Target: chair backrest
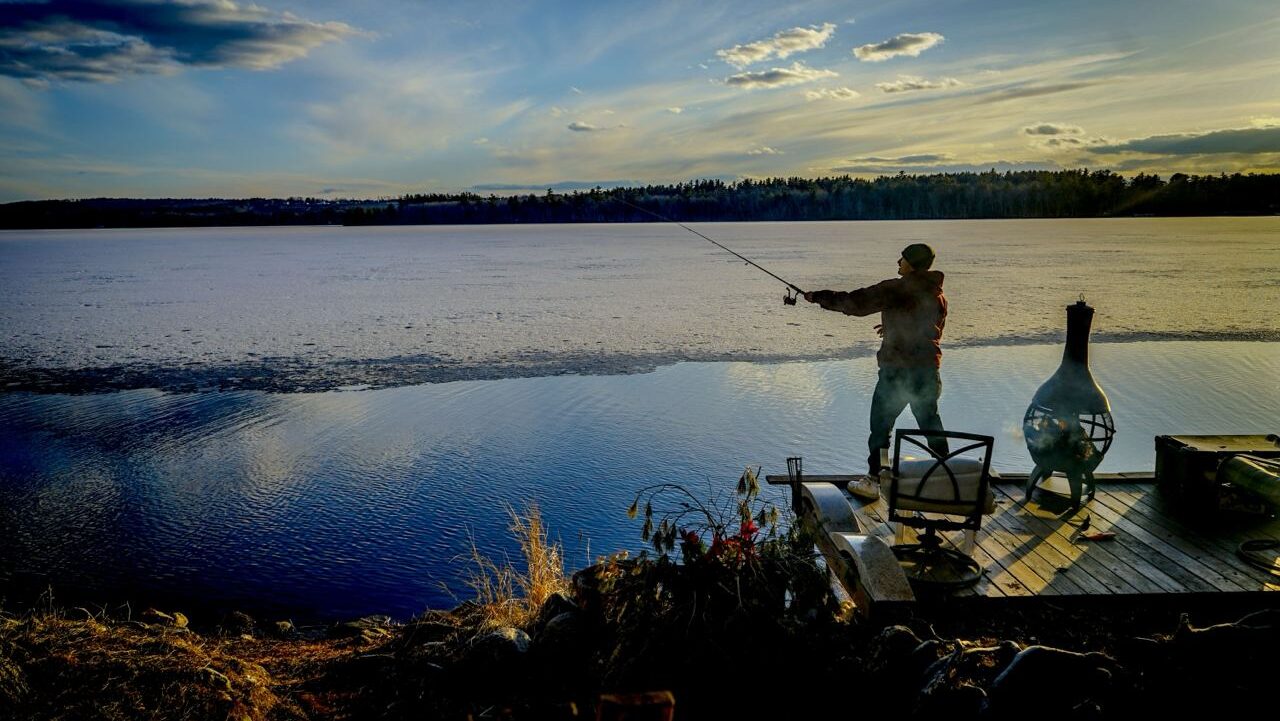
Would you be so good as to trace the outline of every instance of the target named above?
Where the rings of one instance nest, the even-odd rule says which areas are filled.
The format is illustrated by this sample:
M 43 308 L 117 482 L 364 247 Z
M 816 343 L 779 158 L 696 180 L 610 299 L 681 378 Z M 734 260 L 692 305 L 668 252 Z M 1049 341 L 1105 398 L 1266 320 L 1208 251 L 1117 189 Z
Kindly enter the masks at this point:
M 941 529 L 978 529 L 983 514 L 994 512 L 994 497 L 990 489 L 990 467 L 994 437 L 962 432 L 913 429 L 899 429 L 896 433 L 892 466 L 892 475 L 887 494 L 890 521 L 918 527 L 932 526 Z M 921 517 L 910 513 L 903 515 L 899 511 L 915 511 L 964 517 L 963 521 Z M 928 444 L 931 439 L 946 439 L 949 451 L 941 455 Z M 926 458 L 915 460 L 903 459 L 904 444 L 908 451 L 922 451 Z

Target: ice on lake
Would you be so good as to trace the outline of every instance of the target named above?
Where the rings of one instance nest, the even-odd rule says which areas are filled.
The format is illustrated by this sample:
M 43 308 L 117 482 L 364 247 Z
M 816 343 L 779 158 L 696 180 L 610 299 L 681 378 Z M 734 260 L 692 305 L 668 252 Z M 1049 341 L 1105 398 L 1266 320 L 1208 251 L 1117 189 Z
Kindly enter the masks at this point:
M 783 306 L 781 284 L 684 230 L 668 224 L 522 226 L 253 228 L 0 232 L 0 370 L 18 387 L 202 387 L 320 390 L 355 384 L 381 386 L 461 379 L 643 370 L 678 361 L 846 358 L 872 354 L 878 342 L 871 325 L 809 306 Z M 1063 331 L 1063 307 L 1083 294 L 1098 311 L 1093 330 L 1098 340 L 1189 339 L 1280 340 L 1280 218 L 1128 219 L 696 224 L 699 229 L 803 288 L 851 289 L 893 276 L 901 247 L 921 240 L 937 247 L 951 305 L 945 339 L 949 347 L 1059 341 Z

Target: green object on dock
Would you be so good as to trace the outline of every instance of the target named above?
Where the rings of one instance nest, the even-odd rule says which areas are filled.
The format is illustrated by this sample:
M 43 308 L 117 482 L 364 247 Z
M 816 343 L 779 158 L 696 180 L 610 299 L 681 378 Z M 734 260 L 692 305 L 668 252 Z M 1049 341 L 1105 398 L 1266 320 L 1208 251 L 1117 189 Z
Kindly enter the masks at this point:
M 1217 472 L 1217 480 L 1221 483 L 1229 483 L 1235 487 L 1257 495 L 1275 507 L 1280 508 L 1280 462 L 1246 455 L 1236 455 L 1224 460 Z

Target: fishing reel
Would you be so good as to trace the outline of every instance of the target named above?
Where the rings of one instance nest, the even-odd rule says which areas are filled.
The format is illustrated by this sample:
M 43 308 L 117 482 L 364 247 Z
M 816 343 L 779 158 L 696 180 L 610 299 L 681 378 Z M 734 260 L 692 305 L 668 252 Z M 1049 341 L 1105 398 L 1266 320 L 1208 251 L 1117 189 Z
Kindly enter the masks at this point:
M 784 300 L 783 298 L 784 305 L 789 305 L 793 306 L 797 304 L 797 300 L 799 296 L 799 292 L 788 287 L 784 291 Z

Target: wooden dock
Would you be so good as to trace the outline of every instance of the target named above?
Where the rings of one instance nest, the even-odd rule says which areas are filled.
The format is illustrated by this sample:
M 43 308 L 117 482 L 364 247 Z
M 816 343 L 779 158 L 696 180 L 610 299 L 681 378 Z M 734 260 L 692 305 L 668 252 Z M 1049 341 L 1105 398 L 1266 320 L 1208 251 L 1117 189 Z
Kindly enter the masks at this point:
M 1280 521 L 1274 517 L 1217 514 L 1193 519 L 1162 497 L 1150 474 L 1112 474 L 1100 478 L 1096 498 L 1066 517 L 1067 501 L 1039 492 L 1034 502 L 1024 505 L 1021 478 L 1006 475 L 992 487 L 997 499 L 996 513 L 984 517 L 973 555 L 985 571 L 977 585 L 955 592 L 959 596 L 995 598 L 1039 597 L 1164 596 L 1171 594 L 1251 594 L 1280 590 L 1280 577 L 1245 561 L 1236 553 L 1242 542 L 1259 539 L 1280 541 Z M 886 502 L 882 499 L 857 509 L 862 526 L 892 544 L 895 532 L 886 521 Z M 1078 525 L 1088 516 L 1091 531 L 1109 531 L 1116 535 L 1110 540 L 1088 541 L 1079 532 Z M 1267 551 L 1267 558 L 1280 573 L 1280 551 Z

